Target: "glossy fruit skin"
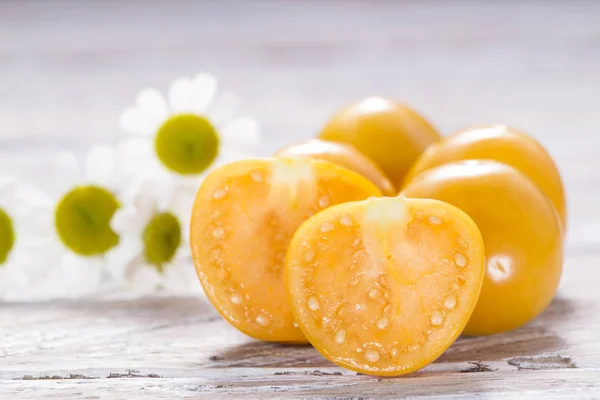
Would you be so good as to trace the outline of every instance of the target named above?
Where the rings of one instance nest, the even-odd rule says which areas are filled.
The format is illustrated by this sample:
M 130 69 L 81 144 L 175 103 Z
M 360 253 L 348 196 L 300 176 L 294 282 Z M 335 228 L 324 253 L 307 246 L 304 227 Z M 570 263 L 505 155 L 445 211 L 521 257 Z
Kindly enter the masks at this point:
M 566 201 L 564 187 L 558 168 L 549 154 L 535 139 L 515 129 L 502 125 L 491 125 L 489 126 L 477 127 L 457 132 L 428 147 L 426 151 L 418 158 L 405 178 L 404 187 L 417 175 L 428 169 L 451 162 L 465 160 L 493 160 L 507 164 L 515 168 L 524 174 L 536 184 L 552 201 L 559 215 L 564 232 L 567 221 Z
M 349 143 L 376 163 L 385 173 L 396 187 L 401 187 L 405 175 L 412 164 L 427 147 L 440 139 L 439 133 L 419 114 L 407 106 L 385 98 L 377 97 L 370 97 L 346 107 L 335 114 L 322 130 L 319 137 L 326 140 Z
M 463 161 L 444 165 L 426 171 L 413 179 L 400 195 L 415 198 L 430 198 L 445 201 L 465 211 L 476 223 L 482 234 L 486 255 L 486 274 L 480 297 L 474 312 L 464 331 L 468 335 L 488 335 L 513 330 L 525 324 L 541 313 L 550 303 L 556 291 L 561 276 L 563 261 L 562 233 L 559 219 L 550 200 L 524 175 L 510 166 L 492 161 Z
M 381 169 L 371 160 L 352 146 L 348 144 L 316 139 L 313 139 L 308 141 L 291 145 L 282 149 L 275 154 L 276 156 L 299 157 L 310 157 L 320 159 L 334 163 L 349 169 L 362 175 L 375 184 L 382 192 L 386 196 L 393 196 L 397 193 L 396 189 Z

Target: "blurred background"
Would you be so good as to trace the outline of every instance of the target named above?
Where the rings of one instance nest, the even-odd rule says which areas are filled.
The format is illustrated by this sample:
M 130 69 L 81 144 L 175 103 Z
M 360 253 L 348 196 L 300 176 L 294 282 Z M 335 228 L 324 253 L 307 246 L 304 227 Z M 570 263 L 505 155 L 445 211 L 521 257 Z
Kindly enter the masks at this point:
M 570 198 L 571 221 L 570 245 L 592 250 L 600 245 L 600 222 L 588 217 L 600 210 L 600 171 L 591 167 L 600 150 L 600 1 L 297 1 L 109 1 L 1 0 L 0 5 L 0 170 L 8 170 L 52 190 L 54 155 L 63 148 L 82 153 L 95 143 L 113 143 L 120 135 L 117 118 L 142 87 L 153 86 L 165 91 L 173 78 L 201 71 L 213 72 L 224 86 L 242 95 L 247 110 L 262 122 L 264 135 L 262 154 L 268 155 L 285 144 L 312 137 L 336 109 L 367 95 L 384 95 L 408 102 L 432 121 L 444 134 L 477 124 L 502 123 L 521 129 L 538 138 L 556 158 L 568 188 L 586 186 L 587 198 Z

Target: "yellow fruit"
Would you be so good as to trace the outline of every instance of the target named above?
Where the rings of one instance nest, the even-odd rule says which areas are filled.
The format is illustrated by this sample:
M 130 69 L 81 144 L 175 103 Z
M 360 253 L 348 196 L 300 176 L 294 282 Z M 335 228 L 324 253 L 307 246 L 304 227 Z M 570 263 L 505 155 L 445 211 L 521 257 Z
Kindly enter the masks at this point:
M 298 226 L 311 215 L 332 205 L 382 195 L 370 181 L 358 174 L 329 162 L 307 158 L 272 158 L 260 160 L 248 160 L 232 163 L 212 171 L 204 181 L 197 194 L 192 214 L 190 239 L 193 258 L 200 281 L 209 299 L 224 318 L 241 331 L 257 339 L 282 342 L 299 342 L 306 340 L 296 325 L 285 292 L 283 276 L 284 261 L 290 239 Z
M 374 183 L 381 191 L 385 196 L 394 196 L 397 192 L 395 188 L 379 167 L 372 161 L 352 146 L 348 144 L 315 139 L 291 145 L 283 149 L 275 154 L 279 156 L 296 157 L 310 157 L 329 161 L 349 169 L 362 175 Z
M 376 97 L 371 97 L 349 106 L 339 111 L 326 125 L 321 132 L 319 138 L 327 140 L 349 143 L 376 163 L 390 179 L 397 188 L 401 187 L 405 175 L 412 164 L 427 147 L 440 139 L 438 132 L 421 116 L 409 107 L 384 98 Z
M 492 161 L 463 161 L 443 165 L 426 171 L 414 178 L 401 194 L 406 197 L 436 199 L 452 204 L 467 213 L 476 223 L 483 237 L 486 257 L 486 273 L 480 297 L 474 312 L 465 329 L 465 335 L 487 335 L 513 330 L 525 324 L 541 313 L 550 303 L 556 291 L 562 271 L 563 255 L 562 233 L 559 218 L 550 200 L 525 175 L 508 165 Z
M 389 376 L 406 374 L 418 370 L 437 359 L 459 336 L 473 311 L 481 288 L 484 272 L 484 252 L 482 238 L 474 222 L 463 212 L 448 204 L 433 200 L 397 198 L 372 199 L 335 206 L 317 214 L 303 223 L 292 238 L 286 261 L 286 283 L 293 312 L 300 327 L 313 346 L 331 361 L 350 369 L 368 374 Z
M 433 144 L 422 154 L 412 167 L 405 180 L 405 187 L 416 176 L 425 170 L 454 161 L 483 159 L 481 160 L 493 160 L 507 164 L 515 168 L 524 174 L 536 184 L 552 201 L 561 219 L 563 229 L 566 225 L 566 204 L 564 188 L 559 172 L 553 160 L 546 150 L 536 141 L 531 137 L 514 129 L 501 125 L 493 125 L 460 131 Z

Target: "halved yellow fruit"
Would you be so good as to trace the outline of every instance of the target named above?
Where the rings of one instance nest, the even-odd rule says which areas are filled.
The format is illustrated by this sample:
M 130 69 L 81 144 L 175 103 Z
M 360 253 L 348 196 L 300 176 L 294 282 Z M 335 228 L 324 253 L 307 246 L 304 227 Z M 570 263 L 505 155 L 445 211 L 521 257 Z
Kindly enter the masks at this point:
M 198 191 L 191 219 L 191 249 L 198 276 L 209 299 L 224 318 L 241 331 L 254 338 L 268 341 L 291 342 L 306 341 L 294 320 L 285 291 L 283 278 L 284 262 L 290 239 L 299 225 L 313 214 L 332 205 L 382 195 L 375 185 L 360 175 L 329 162 L 307 158 L 272 158 L 259 160 L 246 160 L 226 165 L 211 172 Z
M 352 370 L 374 375 L 403 375 L 417 370 L 436 360 L 460 335 L 476 305 L 484 275 L 484 247 L 478 228 L 468 215 L 451 205 L 435 200 L 392 198 L 378 198 L 334 206 L 315 215 L 303 223 L 292 238 L 286 261 L 286 285 L 295 317 L 300 327 L 313 346 L 331 361 Z

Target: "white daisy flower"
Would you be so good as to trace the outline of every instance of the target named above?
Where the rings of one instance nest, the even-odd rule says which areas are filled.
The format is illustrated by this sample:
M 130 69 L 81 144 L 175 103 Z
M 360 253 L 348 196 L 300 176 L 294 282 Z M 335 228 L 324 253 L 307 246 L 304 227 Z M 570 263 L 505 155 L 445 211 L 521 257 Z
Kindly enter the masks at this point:
M 73 253 L 82 256 L 93 256 L 102 255 L 118 244 L 118 236 L 110 227 L 110 220 L 115 211 L 119 208 L 118 189 L 119 173 L 114 149 L 107 146 L 97 146 L 88 152 L 82 166 L 73 154 L 64 152 L 60 155 L 59 164 L 61 178 L 57 183 L 61 197 L 57 202 L 54 214 L 56 232 L 63 245 Z
M 246 157 L 255 151 L 260 140 L 259 124 L 255 119 L 242 115 L 241 102 L 235 94 L 228 92 L 218 93 L 218 83 L 215 77 L 205 72 L 192 77 L 177 78 L 170 87 L 166 99 L 157 89 L 151 88 L 142 90 L 135 99 L 135 105 L 126 109 L 121 116 L 120 123 L 123 130 L 138 137 L 137 144 L 129 146 L 136 150 L 138 155 L 145 152 L 156 167 L 175 175 L 180 179 L 190 181 L 197 188 L 199 181 L 211 166 L 219 165 Z M 140 138 L 144 139 L 148 142 L 144 145 Z
M 120 235 L 122 245 L 115 251 L 119 253 L 118 258 L 122 264 L 120 268 L 125 270 L 125 278 L 131 290 L 140 293 L 161 292 L 171 294 L 201 294 L 200 288 L 191 259 L 189 247 L 189 225 L 194 197 L 174 180 L 163 177 L 162 179 L 146 180 L 132 187 L 126 197 L 125 206 L 115 212 L 111 225 L 114 231 Z
M 118 264 L 112 259 L 120 255 L 114 250 L 120 242 L 118 234 L 111 229 L 110 222 L 114 214 L 121 205 L 121 188 L 134 177 L 134 172 L 129 168 L 130 160 L 119 156 L 123 149 L 106 146 L 96 146 L 88 152 L 82 164 L 72 153 L 62 153 L 59 158 L 60 179 L 57 183 L 60 196 L 55 203 L 53 214 L 53 220 L 57 241 L 63 251 L 60 263 L 61 271 L 48 279 L 65 275 L 75 276 L 81 285 L 78 294 L 93 294 L 106 290 L 117 283 L 124 271 L 118 271 Z M 61 282 L 54 283 L 60 287 Z
M 59 243 L 56 232 L 56 225 L 59 221 L 55 219 L 53 198 L 31 185 L 21 184 L 12 179 L 3 179 L 0 185 L 0 253 L 0 298 L 7 300 L 45 300 L 57 298 L 78 297 L 97 293 L 103 274 L 104 261 L 101 257 L 83 258 L 73 253 Z
M 0 177 L 0 299 L 7 300 L 19 300 L 39 298 L 40 294 L 37 290 L 43 279 L 44 267 L 58 261 L 57 254 L 52 248 L 51 198 L 43 192 L 30 185 L 20 184 L 13 177 Z

